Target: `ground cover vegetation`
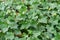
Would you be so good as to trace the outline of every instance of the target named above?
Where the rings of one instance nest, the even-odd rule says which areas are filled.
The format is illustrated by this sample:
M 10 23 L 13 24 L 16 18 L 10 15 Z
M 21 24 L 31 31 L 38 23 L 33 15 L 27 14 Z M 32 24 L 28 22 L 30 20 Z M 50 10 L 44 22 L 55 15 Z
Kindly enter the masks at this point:
M 0 0 L 0 40 L 60 40 L 60 0 Z

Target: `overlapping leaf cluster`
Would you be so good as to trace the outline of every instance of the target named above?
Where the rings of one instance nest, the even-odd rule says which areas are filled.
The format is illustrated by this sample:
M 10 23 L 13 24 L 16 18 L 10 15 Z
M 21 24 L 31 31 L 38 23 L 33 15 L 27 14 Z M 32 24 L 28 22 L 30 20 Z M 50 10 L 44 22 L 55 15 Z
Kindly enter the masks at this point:
M 0 3 L 0 40 L 60 40 L 60 0 L 1 0 Z

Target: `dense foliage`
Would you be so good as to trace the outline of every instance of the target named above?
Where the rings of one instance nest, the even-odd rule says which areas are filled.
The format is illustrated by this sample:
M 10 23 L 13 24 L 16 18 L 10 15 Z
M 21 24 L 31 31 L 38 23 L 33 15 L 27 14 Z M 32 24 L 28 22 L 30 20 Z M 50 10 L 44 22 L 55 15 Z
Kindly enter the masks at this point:
M 60 0 L 0 0 L 0 40 L 60 40 Z

